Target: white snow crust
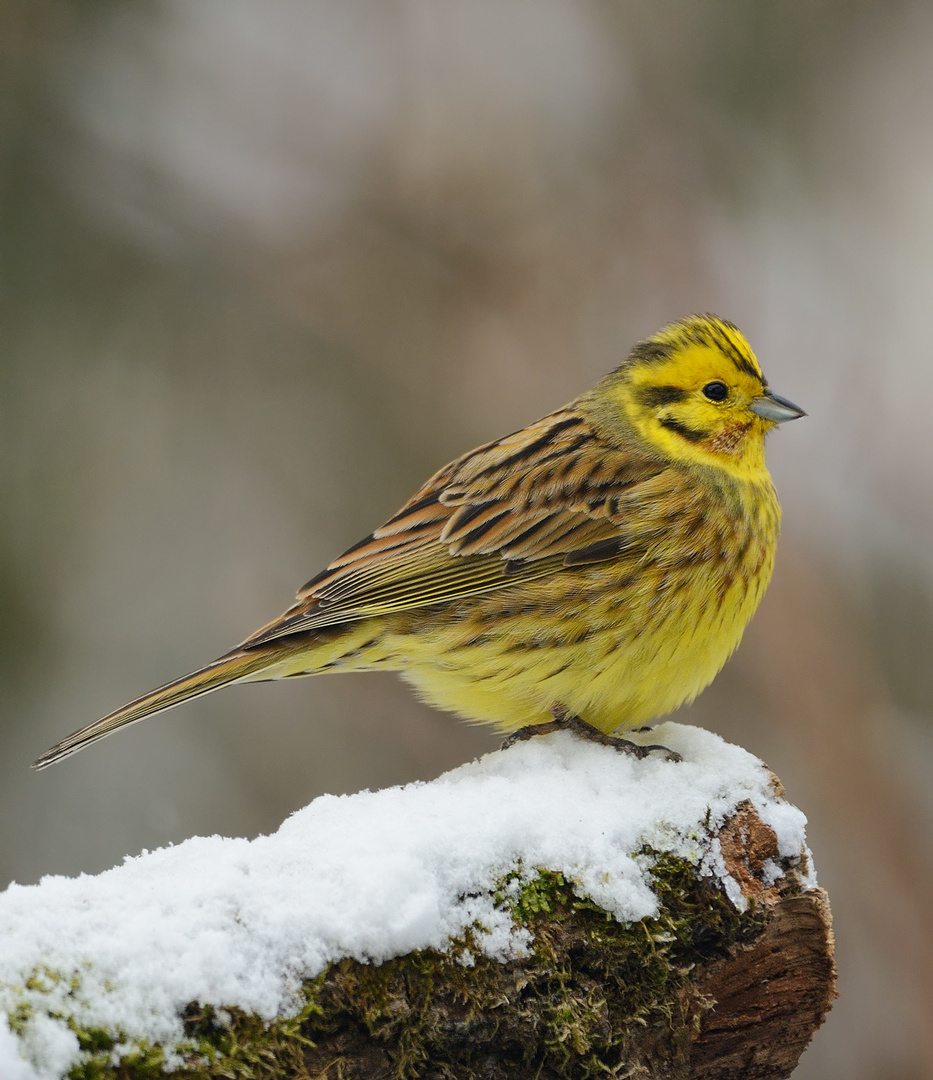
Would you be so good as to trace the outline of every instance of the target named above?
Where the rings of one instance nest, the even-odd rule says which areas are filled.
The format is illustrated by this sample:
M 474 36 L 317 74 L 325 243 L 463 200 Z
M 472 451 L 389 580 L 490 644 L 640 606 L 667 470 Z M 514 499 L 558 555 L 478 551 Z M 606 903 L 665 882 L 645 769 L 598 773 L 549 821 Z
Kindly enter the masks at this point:
M 804 814 L 772 793 L 766 768 L 748 752 L 702 729 L 667 723 L 635 738 L 676 749 L 685 760 L 674 763 L 655 754 L 644 760 L 561 733 L 534 738 L 446 773 L 434 781 L 339 797 L 323 795 L 287 819 L 275 834 L 251 840 L 204 836 L 125 860 L 122 865 L 96 876 L 46 877 L 36 886 L 11 885 L 0 897 L 0 1056 L 0 1076 L 6 1080 L 59 1080 L 80 1057 L 77 1038 L 54 1012 L 72 1016 L 83 1026 L 124 1032 L 126 1038 L 173 1047 L 183 1041 L 179 1012 L 188 1002 L 237 1007 L 269 1019 L 297 1010 L 299 985 L 341 957 L 376 962 L 428 947 L 442 949 L 477 923 L 483 951 L 502 959 L 525 951 L 528 935 L 491 896 L 510 872 L 531 878 L 539 867 L 561 872 L 583 893 L 624 922 L 658 913 L 645 859 L 637 854 L 646 845 L 687 858 L 721 881 L 735 904 L 745 904 L 737 883 L 728 878 L 712 832 L 746 798 L 775 830 L 782 858 L 806 852 Z M 26 1002 L 36 1010 L 14 1037 L 4 1020 Z

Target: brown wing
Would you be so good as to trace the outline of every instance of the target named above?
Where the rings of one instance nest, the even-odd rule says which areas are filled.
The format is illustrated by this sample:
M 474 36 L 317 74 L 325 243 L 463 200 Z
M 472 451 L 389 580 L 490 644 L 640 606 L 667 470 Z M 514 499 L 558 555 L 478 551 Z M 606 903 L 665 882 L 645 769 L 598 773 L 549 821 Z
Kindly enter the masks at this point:
M 435 474 L 394 517 L 335 560 L 299 591 L 296 603 L 280 617 L 243 642 L 247 647 L 295 633 L 474 595 L 560 571 L 567 566 L 613 558 L 627 545 L 626 506 L 645 483 L 662 473 L 662 464 L 610 445 L 596 435 L 585 416 L 571 405 L 516 433 L 472 451 Z

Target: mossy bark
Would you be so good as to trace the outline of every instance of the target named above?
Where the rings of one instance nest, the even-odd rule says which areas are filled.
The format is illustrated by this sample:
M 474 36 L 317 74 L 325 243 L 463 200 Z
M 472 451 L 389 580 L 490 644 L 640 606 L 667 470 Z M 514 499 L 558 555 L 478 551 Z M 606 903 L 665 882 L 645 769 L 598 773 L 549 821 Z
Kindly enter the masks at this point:
M 690 863 L 653 850 L 643 852 L 662 905 L 658 917 L 623 926 L 586 898 L 579 898 L 562 875 L 544 870 L 503 893 L 516 918 L 534 935 L 529 955 L 503 963 L 485 956 L 469 936 L 448 953 L 425 950 L 375 965 L 344 959 L 305 985 L 306 1006 L 299 1016 L 267 1025 L 234 1009 L 221 1012 L 191 1004 L 184 1025 L 197 1051 L 172 1077 L 359 1080 L 418 1078 L 434 1080 L 559 1080 L 596 1077 L 743 1080 L 789 1076 L 834 997 L 833 939 L 826 895 L 801 885 L 802 860 L 779 860 L 774 834 L 746 804 L 721 829 L 718 837 L 726 865 L 749 903 L 744 913 Z M 72 1071 L 73 1080 L 138 1080 L 165 1075 L 161 1048 L 145 1048 L 116 1067 L 108 1062 L 115 1040 L 100 1032 L 78 1032 L 89 1057 Z M 784 875 L 769 885 L 776 862 Z

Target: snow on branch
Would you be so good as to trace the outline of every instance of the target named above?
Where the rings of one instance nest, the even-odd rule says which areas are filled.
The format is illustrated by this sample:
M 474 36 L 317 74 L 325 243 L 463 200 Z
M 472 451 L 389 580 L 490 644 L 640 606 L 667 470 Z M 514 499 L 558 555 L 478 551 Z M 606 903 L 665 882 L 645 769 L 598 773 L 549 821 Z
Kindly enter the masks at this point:
M 336 1066 L 327 1076 L 584 1076 L 604 1074 L 723 1077 L 787 1076 L 832 1001 L 834 974 L 828 908 L 813 875 L 802 813 L 785 800 L 779 784 L 756 758 L 704 730 L 667 723 L 649 735 L 684 756 L 680 763 L 654 755 L 644 760 L 561 733 L 531 739 L 423 783 L 342 797 L 322 796 L 290 817 L 275 834 L 254 839 L 197 838 L 131 859 L 99 876 L 47 877 L 38 886 L 9 886 L 0 901 L 0 1074 L 3 1080 L 146 1076 L 195 1069 L 200 1076 L 314 1076 Z

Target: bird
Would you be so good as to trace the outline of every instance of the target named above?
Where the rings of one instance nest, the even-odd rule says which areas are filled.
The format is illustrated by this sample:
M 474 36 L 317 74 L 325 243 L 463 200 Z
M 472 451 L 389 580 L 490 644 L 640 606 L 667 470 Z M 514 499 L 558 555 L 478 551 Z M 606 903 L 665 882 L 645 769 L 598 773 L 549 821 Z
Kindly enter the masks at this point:
M 624 361 L 588 392 L 526 427 L 470 451 L 439 470 L 395 514 L 306 583 L 288 609 L 220 658 L 125 705 L 57 743 L 32 765 L 40 770 L 129 725 L 230 684 L 342 671 L 395 670 L 428 703 L 519 738 L 565 726 L 601 741 L 633 745 L 616 733 L 642 727 L 697 697 L 734 651 L 771 578 L 782 511 L 765 462 L 765 435 L 777 425 L 807 414 L 771 390 L 745 337 L 734 324 L 712 314 L 680 318 L 634 346 Z

